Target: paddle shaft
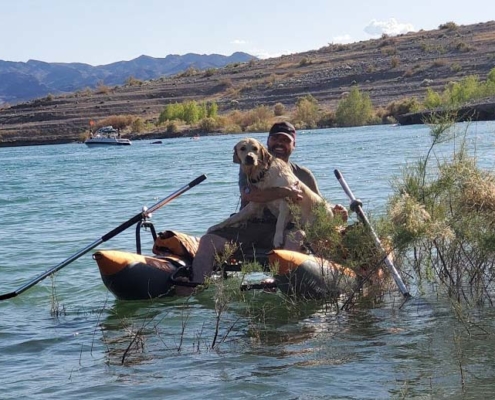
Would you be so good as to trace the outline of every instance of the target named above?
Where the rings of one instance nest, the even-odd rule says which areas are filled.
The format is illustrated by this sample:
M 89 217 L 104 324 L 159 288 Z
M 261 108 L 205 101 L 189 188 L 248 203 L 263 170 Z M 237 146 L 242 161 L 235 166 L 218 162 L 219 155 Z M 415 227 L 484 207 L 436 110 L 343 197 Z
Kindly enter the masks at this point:
M 384 261 L 387 267 L 398 287 L 400 291 L 404 297 L 409 297 L 410 295 L 397 270 L 391 260 L 388 253 L 387 253 L 380 240 L 359 203 L 356 202 L 356 198 L 342 175 L 339 170 L 335 169 L 334 173 L 337 179 L 341 185 L 343 189 L 351 201 L 351 203 L 354 202 L 353 208 L 358 216 L 369 229 L 371 233 L 375 243 L 378 248 L 382 250 L 385 255 Z
M 93 249 L 102 243 L 107 241 L 148 216 L 152 213 L 173 200 L 188 190 L 200 183 L 206 179 L 206 175 L 201 175 L 180 189 L 155 204 L 148 209 L 141 212 L 122 224 L 95 241 L 86 247 L 65 260 L 34 278 L 14 291 L 6 294 L 0 295 L 0 301 L 15 297 L 38 283 L 50 275 L 58 271 Z

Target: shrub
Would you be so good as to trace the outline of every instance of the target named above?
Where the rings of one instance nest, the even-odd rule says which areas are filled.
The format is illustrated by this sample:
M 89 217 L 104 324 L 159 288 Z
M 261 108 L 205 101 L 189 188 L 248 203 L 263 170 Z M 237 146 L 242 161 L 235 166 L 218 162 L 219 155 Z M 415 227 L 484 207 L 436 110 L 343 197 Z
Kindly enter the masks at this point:
M 393 101 L 387 105 L 385 113 L 381 114 L 382 120 L 384 117 L 393 116 L 396 120 L 399 115 L 420 111 L 421 105 L 417 98 L 414 97 L 410 98 L 406 98 L 399 101 Z
M 181 120 L 189 124 L 193 124 L 206 117 L 210 117 L 215 118 L 217 115 L 218 105 L 214 102 L 208 103 L 204 102 L 198 103 L 195 101 L 188 101 L 181 103 L 175 103 L 166 105 L 164 109 L 160 114 L 158 119 L 158 123 L 161 124 L 167 121 Z
M 302 66 L 310 65 L 312 63 L 311 60 L 310 60 L 306 57 L 305 57 L 301 59 L 299 63 L 299 67 L 304 67 Z
M 204 74 L 205 77 L 210 77 L 216 74 L 217 73 L 217 69 L 215 68 L 210 68 L 206 70 Z
M 456 30 L 458 29 L 458 25 L 454 22 L 450 21 L 443 24 L 439 25 L 439 29 L 442 30 L 447 30 L 451 31 Z
M 232 80 L 229 78 L 225 78 L 220 81 L 219 84 L 221 86 L 225 89 L 232 88 L 234 86 Z
M 244 113 L 236 114 L 241 116 L 240 121 L 237 122 L 241 127 L 243 131 L 247 130 L 254 131 L 263 131 L 264 129 L 259 128 L 268 126 L 268 131 L 270 124 L 271 120 L 274 116 L 272 110 L 266 106 L 262 105 L 250 110 L 243 114 Z
M 111 116 L 104 119 L 100 121 L 96 124 L 96 129 L 97 129 L 104 126 L 113 126 L 113 128 L 122 130 L 131 125 L 134 119 L 134 117 L 130 115 L 119 115 L 117 116 Z
M 426 153 L 417 163 L 405 167 L 401 176 L 394 181 L 394 194 L 389 200 L 386 220 L 388 233 L 392 239 L 397 266 L 415 274 L 416 284 L 433 281 L 447 292 L 455 302 L 478 307 L 486 302 L 493 305 L 493 293 L 489 288 L 490 282 L 495 273 L 493 261 L 495 253 L 495 232 L 493 228 L 495 221 L 495 176 L 493 172 L 480 169 L 476 160 L 468 154 L 466 136 L 455 132 L 457 128 L 452 121 L 444 121 L 432 119 L 431 126 L 432 143 Z M 439 158 L 434 155 L 435 145 L 453 140 L 452 155 Z M 456 311 L 461 312 L 465 307 L 457 307 Z
M 274 105 L 274 115 L 277 116 L 281 116 L 285 114 L 285 106 L 281 103 L 279 102 Z
M 441 67 L 447 65 L 447 60 L 443 59 L 436 59 L 435 61 L 434 59 L 432 66 L 435 67 Z
M 199 127 L 203 132 L 210 133 L 215 131 L 217 127 L 217 125 L 215 119 L 210 117 L 207 117 L 202 119 L 199 123 Z
M 424 106 L 428 109 L 434 109 L 441 106 L 443 103 L 441 96 L 431 88 L 427 88 L 427 91 L 424 102 L 423 101 Z
M 392 68 L 396 68 L 400 63 L 400 59 L 399 58 L 394 56 L 395 57 L 391 57 L 390 62 Z
M 132 132 L 139 133 L 140 133 L 144 130 L 145 126 L 145 125 L 142 119 L 138 117 L 139 118 L 134 119 L 134 120 L 131 125 L 131 128 Z
M 453 63 L 450 68 L 452 72 L 460 72 L 462 69 L 461 65 L 458 63 Z
M 266 120 L 258 120 L 260 121 L 256 121 L 252 124 L 247 126 L 245 129 L 246 132 L 268 132 L 271 126 L 272 125 L 270 121 Z
M 456 50 L 463 53 L 468 52 L 473 50 L 473 48 L 464 42 L 459 42 L 455 44 L 455 50 Z
M 392 47 L 385 47 L 387 48 L 382 48 L 381 51 L 382 54 L 385 55 L 391 56 L 396 54 L 396 49 Z
M 193 66 L 191 66 L 186 69 L 186 70 L 181 73 L 180 73 L 176 76 L 181 77 L 191 77 L 197 74 L 198 72 L 198 70 Z
M 369 95 L 361 93 L 357 87 L 353 87 L 347 97 L 339 101 L 336 112 L 336 121 L 339 126 L 361 126 L 366 124 L 372 116 L 372 104 Z
M 318 102 L 313 96 L 309 95 L 302 98 L 299 98 L 296 103 L 296 108 L 293 117 L 295 123 L 302 127 L 311 128 L 317 128 L 317 122 L 320 118 L 319 119 Z
M 487 81 L 488 83 L 492 82 L 490 83 L 495 83 L 495 68 L 492 68 L 488 74 L 487 77 Z
M 200 112 L 199 109 L 198 104 L 194 100 L 192 101 L 188 101 L 184 103 L 183 104 L 183 115 L 182 119 L 188 124 L 192 124 L 196 123 L 199 119 Z
M 229 133 L 239 133 L 243 132 L 242 127 L 241 129 L 240 125 L 234 124 L 228 124 L 230 125 L 226 125 L 224 129 L 224 132 Z
M 110 93 L 111 90 L 110 87 L 109 87 L 102 82 L 104 81 L 99 81 L 96 88 L 95 93 L 98 94 L 106 94 Z
M 317 122 L 317 127 L 320 128 L 332 127 L 335 126 L 336 122 L 335 113 L 332 111 L 328 111 L 321 113 Z
M 216 118 L 218 114 L 218 106 L 216 102 L 212 101 L 213 102 L 209 102 L 206 107 L 207 109 L 207 114 L 206 112 L 207 117 L 214 118 Z
M 125 82 L 125 85 L 130 86 L 139 86 L 143 85 L 143 81 L 137 79 L 132 76 L 129 76 Z
M 179 132 L 179 128 L 177 123 L 174 121 L 169 121 L 166 128 L 166 132 L 169 134 L 175 134 Z
M 184 115 L 183 104 L 175 103 L 166 105 L 163 111 L 160 113 L 158 121 L 160 125 L 166 121 L 170 121 L 178 119 L 182 119 L 183 113 Z

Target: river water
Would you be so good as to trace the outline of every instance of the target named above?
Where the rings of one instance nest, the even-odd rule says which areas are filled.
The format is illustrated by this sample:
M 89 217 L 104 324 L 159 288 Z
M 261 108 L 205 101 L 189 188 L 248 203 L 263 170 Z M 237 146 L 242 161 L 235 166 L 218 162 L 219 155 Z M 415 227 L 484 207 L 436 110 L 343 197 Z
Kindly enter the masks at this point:
M 469 330 L 454 318 L 448 300 L 434 293 L 412 293 L 420 300 L 399 309 L 400 295 L 391 292 L 382 303 L 337 314 L 310 304 L 289 304 L 276 294 L 250 293 L 257 307 L 248 309 L 236 303 L 220 317 L 220 346 L 211 349 L 216 324 L 215 309 L 208 291 L 185 304 L 183 298 L 134 302 L 117 301 L 103 285 L 90 252 L 18 296 L 0 303 L 0 399 L 132 399 L 195 398 L 338 399 L 438 398 L 459 399 L 489 398 L 495 390 L 495 368 L 494 311 L 487 309 L 477 311 L 478 328 Z M 142 206 L 151 206 L 204 173 L 209 178 L 154 213 L 152 221 L 159 230 L 171 229 L 197 235 L 238 209 L 237 167 L 231 163 L 233 146 L 242 136 L 230 135 L 213 137 L 171 139 L 159 144 L 135 141 L 131 147 L 90 149 L 81 144 L 0 148 L 0 274 L 1 294 L 11 292 L 46 270 L 73 255 L 141 211 Z M 332 171 L 338 167 L 357 197 L 362 198 L 365 209 L 380 214 L 391 191 L 390 182 L 402 166 L 426 154 L 430 141 L 427 126 L 346 128 L 299 132 L 293 160 L 312 169 L 323 193 L 331 202 L 349 203 Z M 482 167 L 494 169 L 495 122 L 456 125 L 459 132 L 468 131 L 468 140 Z M 135 251 L 135 231 L 132 227 L 97 248 Z M 143 231 L 143 251 L 151 252 L 151 236 Z M 439 147 L 440 157 L 452 151 L 452 144 Z M 266 133 L 249 135 L 265 141 Z M 254 324 L 255 313 L 262 322 Z

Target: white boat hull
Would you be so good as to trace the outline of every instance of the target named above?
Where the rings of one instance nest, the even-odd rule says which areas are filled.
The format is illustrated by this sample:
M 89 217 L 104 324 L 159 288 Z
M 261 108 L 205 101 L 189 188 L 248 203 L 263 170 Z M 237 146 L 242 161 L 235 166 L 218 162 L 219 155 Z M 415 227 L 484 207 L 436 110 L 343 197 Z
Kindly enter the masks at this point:
M 128 139 L 106 138 L 89 138 L 91 139 L 87 139 L 84 143 L 88 146 L 90 147 L 103 146 L 120 146 L 131 145 L 131 141 Z

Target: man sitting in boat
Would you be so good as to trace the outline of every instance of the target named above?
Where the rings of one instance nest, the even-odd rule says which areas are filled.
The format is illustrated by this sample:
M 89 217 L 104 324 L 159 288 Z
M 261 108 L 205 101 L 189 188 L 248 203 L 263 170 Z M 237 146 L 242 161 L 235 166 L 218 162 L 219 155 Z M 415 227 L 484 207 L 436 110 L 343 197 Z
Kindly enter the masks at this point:
M 276 226 L 276 218 L 266 208 L 262 220 L 250 221 L 240 227 L 227 227 L 202 236 L 192 266 L 192 281 L 202 283 L 206 277 L 211 275 L 215 266 L 215 257 L 222 252 L 227 244 L 233 242 L 237 244 L 244 253 L 257 249 L 271 250 L 273 246 L 273 238 Z M 292 201 L 297 201 L 302 194 L 298 187 L 282 187 L 263 189 L 263 190 L 250 186 L 245 175 L 241 169 L 239 173 L 239 185 L 241 200 L 241 209 L 250 201 L 264 203 L 282 198 L 288 198 Z M 293 125 L 287 122 L 280 122 L 274 124 L 270 130 L 267 141 L 267 147 L 271 154 L 289 163 L 289 159 L 295 148 L 296 138 L 296 131 Z M 309 169 L 290 162 L 294 174 L 313 191 L 321 196 L 315 177 Z M 283 247 L 289 250 L 300 251 L 304 233 L 296 230 L 293 224 L 289 224 L 286 231 L 286 239 Z M 340 214 L 345 221 L 347 218 L 347 210 L 339 204 L 334 207 L 334 212 Z M 190 288 L 180 288 L 180 294 L 188 294 Z

